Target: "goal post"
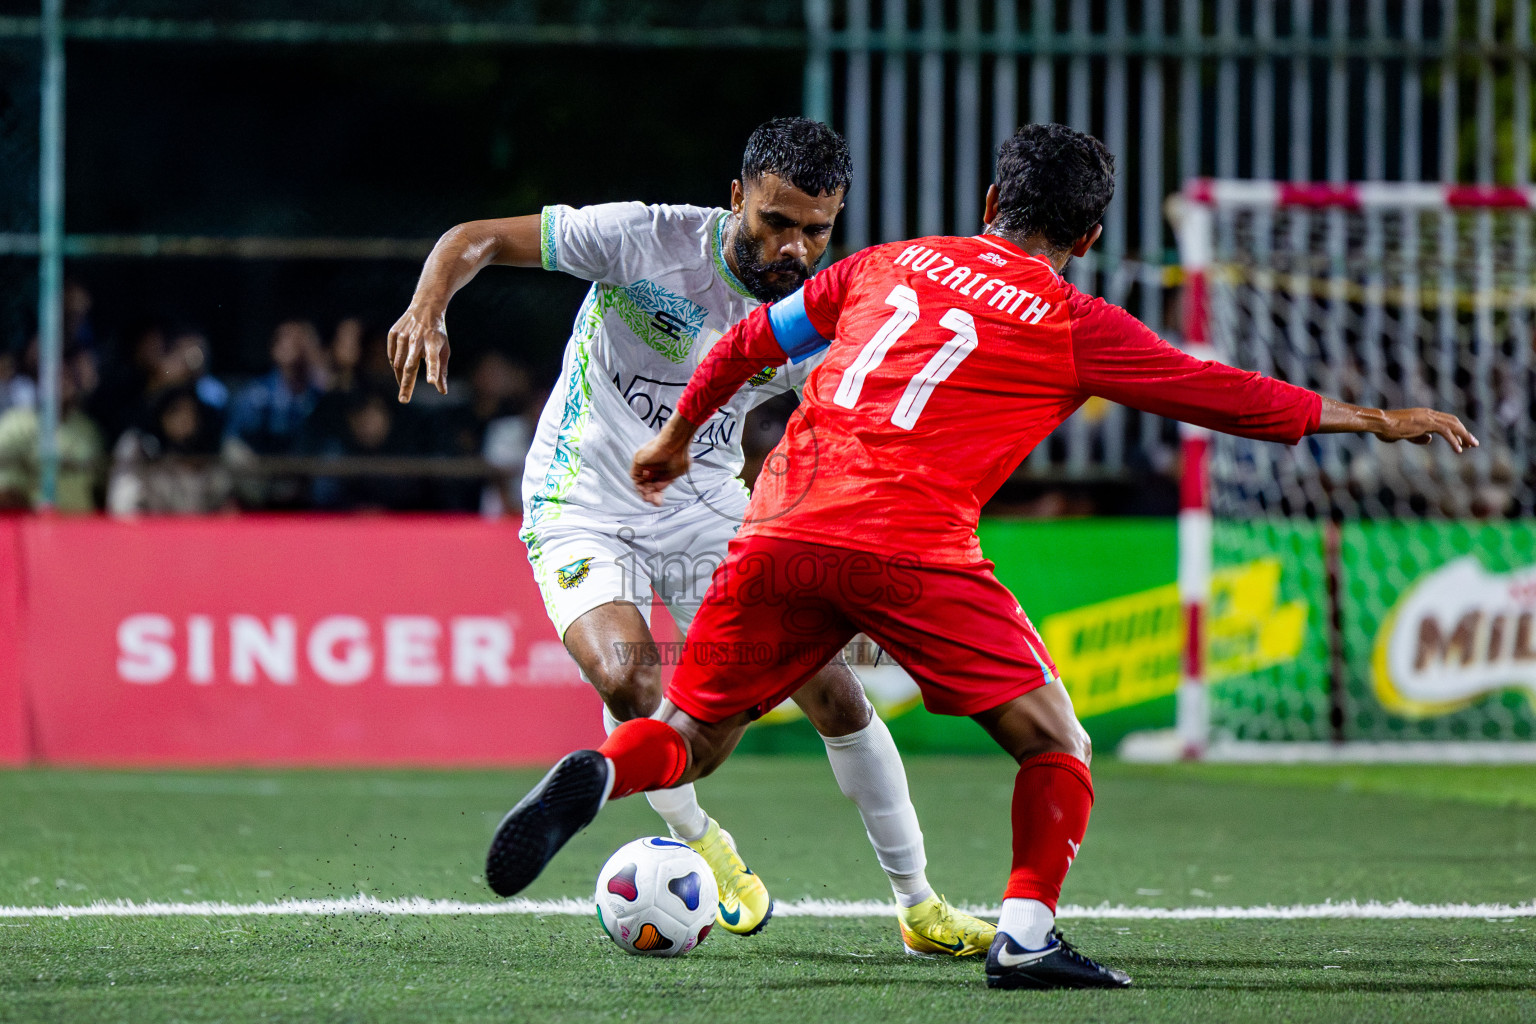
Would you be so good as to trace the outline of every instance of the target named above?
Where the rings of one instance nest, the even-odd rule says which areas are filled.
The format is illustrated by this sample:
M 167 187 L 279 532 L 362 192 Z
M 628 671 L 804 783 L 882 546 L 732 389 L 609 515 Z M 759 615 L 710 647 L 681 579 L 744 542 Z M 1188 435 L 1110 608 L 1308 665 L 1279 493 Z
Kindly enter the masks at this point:
M 1299 183 L 1199 179 L 1181 191 L 1174 217 L 1183 272 L 1184 344 L 1191 353 L 1270 374 L 1356 404 L 1380 407 L 1431 406 L 1457 413 L 1483 443 L 1459 457 L 1445 445 L 1388 445 L 1364 435 L 1317 435 L 1292 448 L 1185 428 L 1182 434 L 1179 594 L 1186 616 L 1175 735 L 1162 746 L 1174 756 L 1258 759 L 1536 760 L 1536 473 L 1531 465 L 1536 421 L 1536 269 L 1533 188 L 1406 183 Z

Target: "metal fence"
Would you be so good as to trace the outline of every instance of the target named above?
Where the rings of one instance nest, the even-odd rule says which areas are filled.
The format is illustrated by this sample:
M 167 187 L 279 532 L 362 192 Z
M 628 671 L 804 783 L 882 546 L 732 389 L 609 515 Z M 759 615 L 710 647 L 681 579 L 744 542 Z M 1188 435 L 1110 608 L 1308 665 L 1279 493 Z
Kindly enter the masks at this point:
M 64 234 L 60 151 L 65 58 L 73 41 L 174 44 L 544 47 L 769 48 L 804 64 L 804 110 L 838 127 L 849 138 L 858 178 L 840 227 L 840 250 L 916 234 L 975 231 L 996 144 L 1022 121 L 1058 120 L 1094 132 L 1118 155 L 1121 182 L 1097 251 L 1071 271 L 1077 283 L 1131 309 L 1157 330 L 1171 331 L 1172 239 L 1163 217 L 1163 199 L 1190 176 L 1529 182 L 1531 169 L 1532 1 L 1524 0 L 818 0 L 551 3 L 534 0 L 396 0 L 364 6 L 337 0 L 261 0 L 217 12 L 189 0 L 43 0 L 35 12 L 0 16 L 0 327 L 11 337 L 36 309 L 48 340 L 62 258 L 201 251 L 227 258 L 324 253 L 381 259 L 421 249 L 421 239 L 187 237 L 153 233 L 111 237 Z M 1155 418 L 1092 402 L 1028 462 L 1027 474 L 1053 481 L 1124 477 L 1167 468 L 1172 458 L 1169 431 Z
M 1119 183 L 1100 244 L 1069 272 L 1075 283 L 1129 308 L 1155 329 L 1169 334 L 1177 322 L 1170 300 L 1172 237 L 1163 215 L 1164 198 L 1193 176 L 1310 180 L 1435 180 L 1526 184 L 1531 178 L 1532 3 L 1526 0 L 953 0 L 807 0 L 806 110 L 846 133 L 860 179 L 842 218 L 849 247 L 914 235 L 975 232 L 996 145 L 1021 122 L 1057 121 L 1094 133 L 1117 155 Z M 1057 479 L 1122 473 L 1169 464 L 1171 434 L 1153 418 L 1090 404 L 1029 460 L 1028 471 Z

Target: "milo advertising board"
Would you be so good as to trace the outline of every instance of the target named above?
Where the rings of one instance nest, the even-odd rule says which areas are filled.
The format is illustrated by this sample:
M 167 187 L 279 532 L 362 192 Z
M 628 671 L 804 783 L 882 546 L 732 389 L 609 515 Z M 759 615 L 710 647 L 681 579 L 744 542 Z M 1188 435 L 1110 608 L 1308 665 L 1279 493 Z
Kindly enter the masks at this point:
M 1528 520 L 1492 524 L 1434 523 L 1368 523 L 1345 526 L 1342 536 L 1344 575 L 1349 584 L 1343 611 L 1345 653 L 1349 669 L 1346 730 L 1351 739 L 1531 739 L 1536 733 L 1531 699 L 1536 692 L 1536 530 Z

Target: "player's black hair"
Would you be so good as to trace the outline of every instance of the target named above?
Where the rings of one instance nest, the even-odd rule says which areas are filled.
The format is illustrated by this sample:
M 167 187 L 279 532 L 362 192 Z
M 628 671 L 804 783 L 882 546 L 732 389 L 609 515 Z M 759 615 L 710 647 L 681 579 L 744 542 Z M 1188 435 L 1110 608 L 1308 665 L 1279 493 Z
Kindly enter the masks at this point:
M 1041 235 L 1056 250 L 1066 250 L 1100 223 L 1114 193 L 1114 157 L 1103 144 L 1094 137 L 1059 124 L 1032 124 L 1021 127 L 999 148 L 995 180 L 999 190 L 998 211 L 992 230 L 1015 236 Z
M 767 173 L 773 173 L 809 195 L 831 195 L 840 190 L 846 191 L 851 184 L 852 168 L 847 142 L 838 133 L 820 122 L 800 117 L 782 117 L 767 121 L 754 130 L 746 145 L 741 168 L 741 181 L 745 184 L 756 183 Z

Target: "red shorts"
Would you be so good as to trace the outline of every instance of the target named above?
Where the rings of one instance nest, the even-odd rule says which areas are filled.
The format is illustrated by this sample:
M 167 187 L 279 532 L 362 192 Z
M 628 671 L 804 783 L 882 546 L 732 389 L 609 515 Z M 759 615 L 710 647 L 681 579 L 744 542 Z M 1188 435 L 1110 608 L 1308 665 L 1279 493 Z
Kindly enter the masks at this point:
M 1038 634 L 1012 594 L 996 578 L 988 560 L 965 566 L 923 566 L 916 556 L 889 556 L 762 535 L 734 538 L 690 629 L 683 658 L 665 696 L 699 721 L 718 722 L 744 712 L 759 716 L 789 697 L 861 631 L 914 676 L 929 711 L 963 717 L 982 712 L 1059 678 Z

